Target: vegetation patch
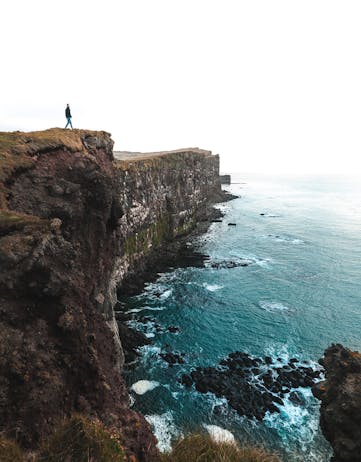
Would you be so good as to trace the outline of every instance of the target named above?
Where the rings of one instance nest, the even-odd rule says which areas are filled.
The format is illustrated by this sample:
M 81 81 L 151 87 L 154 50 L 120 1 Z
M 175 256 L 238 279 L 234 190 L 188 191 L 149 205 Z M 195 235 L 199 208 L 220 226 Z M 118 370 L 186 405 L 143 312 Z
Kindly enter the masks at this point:
M 124 252 L 132 262 L 139 254 L 145 255 L 148 254 L 150 250 L 158 247 L 169 235 L 169 224 L 166 216 L 164 217 L 160 217 L 158 221 L 134 234 L 129 236 L 123 244 Z
M 17 231 L 22 231 L 26 226 L 33 230 L 39 229 L 40 230 L 46 229 L 49 225 L 49 221 L 35 216 L 28 215 L 17 213 L 13 211 L 5 210 L 0 210 L 0 237 L 11 233 Z
M 0 437 L 0 462 L 23 462 L 24 460 L 23 454 L 21 450 L 16 443 L 5 438 L 1 436 Z
M 99 421 L 92 421 L 80 415 L 75 415 L 62 424 L 42 447 L 36 462 L 87 462 L 91 461 L 98 462 L 123 462 L 126 460 L 124 451 L 120 441 L 119 435 L 106 429 Z
M 174 446 L 171 453 L 162 456 L 161 462 L 281 462 L 277 455 L 269 453 L 260 448 L 241 448 L 234 443 L 228 443 L 224 442 L 218 443 L 212 440 L 209 435 L 199 434 L 195 434 L 178 441 Z
M 67 130 L 56 128 L 34 132 L 0 132 L 0 183 L 5 182 L 18 170 L 25 170 L 32 167 L 35 161 L 33 157 L 42 152 L 50 152 L 59 149 L 66 149 L 72 152 L 83 152 L 84 148 L 82 139 L 86 136 L 98 136 L 99 132 L 86 131 L 82 130 Z

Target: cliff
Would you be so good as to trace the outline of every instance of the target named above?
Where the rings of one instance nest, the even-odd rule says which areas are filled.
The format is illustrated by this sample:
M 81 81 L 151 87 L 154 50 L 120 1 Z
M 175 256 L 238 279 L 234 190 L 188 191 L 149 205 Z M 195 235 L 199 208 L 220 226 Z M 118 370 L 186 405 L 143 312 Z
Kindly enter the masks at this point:
M 313 392 L 316 397 L 321 400 L 321 417 L 320 421 L 322 431 L 331 444 L 334 450 L 334 457 L 332 460 L 336 462 L 361 462 L 361 354 L 345 348 L 341 345 L 337 344 L 329 347 L 325 352 L 324 358 L 320 360 L 326 371 L 326 380 L 317 384 L 313 388 Z
M 113 312 L 117 289 L 128 275 L 141 269 L 157 250 L 176 237 L 188 232 L 208 215 L 211 202 L 221 197 L 218 169 L 219 157 L 198 149 L 134 156 L 113 156 L 113 143 L 108 133 L 76 130 L 51 129 L 43 132 L 0 133 L 0 430 L 18 441 L 24 448 L 36 448 L 40 439 L 50 433 L 57 421 L 75 411 L 98 418 L 108 426 L 122 429 L 127 456 L 135 455 L 139 461 L 152 460 L 156 457 L 155 439 L 143 417 L 129 409 L 127 391 L 121 376 L 123 353 Z

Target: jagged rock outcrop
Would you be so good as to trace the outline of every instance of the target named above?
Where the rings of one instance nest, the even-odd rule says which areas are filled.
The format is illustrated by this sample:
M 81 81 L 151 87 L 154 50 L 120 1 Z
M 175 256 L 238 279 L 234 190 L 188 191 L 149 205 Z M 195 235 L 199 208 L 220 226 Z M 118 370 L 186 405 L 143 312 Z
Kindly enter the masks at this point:
M 210 199 L 220 193 L 218 177 L 218 158 L 205 151 L 189 150 L 116 161 L 113 156 L 113 143 L 108 133 L 53 129 L 42 132 L 0 134 L 0 430 L 14 438 L 25 448 L 36 448 L 39 441 L 51 431 L 57 420 L 75 411 L 98 418 L 108 426 L 115 426 L 122 430 L 128 455 L 134 454 L 139 461 L 152 461 L 156 455 L 155 439 L 143 417 L 128 408 L 128 394 L 120 373 L 123 355 L 113 311 L 117 288 L 126 275 L 140 267 L 154 250 L 176 236 L 189 231 L 206 213 Z
M 324 356 L 319 362 L 324 366 L 326 373 L 326 380 L 318 383 L 313 388 L 313 392 L 316 397 L 321 400 L 321 417 L 320 421 L 322 430 L 324 435 L 332 445 L 334 452 L 333 462 L 361 462 L 361 354 L 348 349 L 339 344 L 334 344 L 327 349 Z

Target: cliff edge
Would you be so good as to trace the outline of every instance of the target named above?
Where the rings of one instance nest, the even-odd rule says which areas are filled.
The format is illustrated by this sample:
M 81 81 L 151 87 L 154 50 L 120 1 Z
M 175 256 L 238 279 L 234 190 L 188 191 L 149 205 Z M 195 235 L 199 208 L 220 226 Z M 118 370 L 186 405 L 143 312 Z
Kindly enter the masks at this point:
M 107 132 L 52 129 L 42 132 L 0 133 L 0 430 L 17 441 L 25 448 L 35 448 L 61 418 L 77 412 L 100 419 L 109 427 L 116 427 L 122 431 L 128 456 L 135 455 L 138 461 L 151 461 L 157 456 L 156 441 L 146 420 L 129 408 L 128 393 L 120 373 L 123 360 L 123 352 L 113 312 L 117 288 L 128 274 L 137 270 L 154 251 L 179 235 L 186 233 L 205 217 L 211 201 L 221 194 L 218 176 L 218 158 L 207 151 L 187 150 L 136 159 L 114 159 L 112 140 Z
M 331 444 L 334 450 L 334 462 L 361 462 L 361 354 L 350 350 L 339 344 L 329 346 L 320 362 L 324 366 L 326 373 L 326 380 L 318 383 L 313 388 L 313 392 L 316 397 L 321 400 L 321 416 L 320 420 L 322 432 Z

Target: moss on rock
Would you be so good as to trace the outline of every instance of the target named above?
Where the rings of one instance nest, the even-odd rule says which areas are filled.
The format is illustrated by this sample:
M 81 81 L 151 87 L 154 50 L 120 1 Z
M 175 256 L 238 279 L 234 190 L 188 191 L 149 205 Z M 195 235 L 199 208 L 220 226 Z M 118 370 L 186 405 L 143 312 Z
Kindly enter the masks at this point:
M 131 262 L 140 254 L 147 255 L 150 250 L 155 248 L 165 241 L 169 233 L 169 228 L 168 217 L 160 217 L 157 222 L 152 224 L 148 227 L 143 229 L 137 233 L 130 235 L 123 244 L 124 252 L 128 257 Z
M 23 230 L 27 226 L 32 228 L 33 230 L 38 229 L 42 229 L 50 227 L 49 220 L 41 219 L 39 217 L 18 213 L 13 211 L 5 210 L 0 210 L 0 236 L 11 233 L 11 232 Z

